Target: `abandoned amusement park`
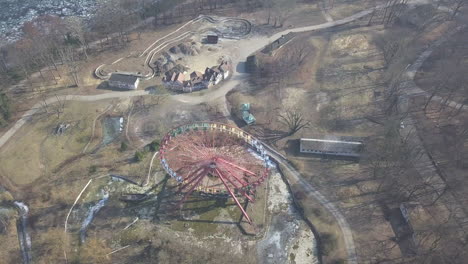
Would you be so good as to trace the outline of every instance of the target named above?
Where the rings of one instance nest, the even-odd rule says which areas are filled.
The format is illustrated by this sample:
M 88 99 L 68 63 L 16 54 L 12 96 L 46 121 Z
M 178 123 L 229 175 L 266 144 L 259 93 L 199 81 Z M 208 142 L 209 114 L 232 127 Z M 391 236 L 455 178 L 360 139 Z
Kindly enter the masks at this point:
M 468 0 L 0 0 L 0 264 L 221 264 L 468 264 Z

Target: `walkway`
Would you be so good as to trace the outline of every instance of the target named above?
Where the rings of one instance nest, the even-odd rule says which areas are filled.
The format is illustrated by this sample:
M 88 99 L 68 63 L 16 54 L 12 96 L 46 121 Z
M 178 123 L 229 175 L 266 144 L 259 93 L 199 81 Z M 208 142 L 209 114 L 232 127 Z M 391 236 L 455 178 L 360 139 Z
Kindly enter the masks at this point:
M 303 179 L 299 172 L 291 166 L 286 157 L 285 157 L 273 149 L 269 146 L 264 144 L 268 154 L 271 157 L 277 162 L 283 166 L 292 177 L 291 186 L 295 183 L 299 183 L 306 191 L 306 195 L 319 202 L 332 214 L 337 221 L 340 228 L 342 232 L 345 244 L 348 257 L 347 262 L 349 264 L 357 264 L 358 262 L 353 236 L 351 229 L 348 223 L 337 207 L 332 203 L 324 196 L 313 186 L 310 183 Z
M 339 20 L 322 24 L 291 29 L 286 30 L 269 37 L 264 37 L 252 38 L 244 41 L 240 39 L 240 42 L 248 42 L 249 45 L 242 45 L 242 55 L 235 63 L 246 60 L 247 56 L 255 52 L 276 39 L 290 32 L 303 32 L 319 30 L 346 24 L 361 18 L 371 13 L 377 8 L 380 8 L 384 6 L 379 6 L 358 13 L 346 18 Z M 234 72 L 233 76 L 220 87 L 212 92 L 201 96 L 193 95 L 186 95 L 182 94 L 172 96 L 172 98 L 181 102 L 189 104 L 197 104 L 213 100 L 226 95 L 232 89 L 247 79 L 247 74 L 238 72 Z M 46 104 L 52 104 L 61 101 L 78 101 L 89 102 L 108 99 L 123 98 L 127 98 L 149 94 L 151 92 L 138 90 L 139 91 L 116 92 L 112 92 L 104 94 L 84 96 L 85 95 L 69 95 L 50 98 L 46 100 Z M 40 102 L 35 105 L 28 111 L 6 132 L 0 138 L 0 148 L 35 114 L 41 109 L 42 103 Z
M 346 24 L 362 18 L 380 8 L 384 8 L 384 4 L 376 7 L 365 10 L 343 19 L 327 22 L 322 24 L 289 29 L 277 33 L 271 36 L 254 37 L 238 41 L 241 55 L 233 61 L 234 66 L 247 60 L 247 57 L 280 37 L 291 32 L 300 33 L 321 30 Z M 337 220 L 343 234 L 346 250 L 348 254 L 348 263 L 353 264 L 357 264 L 357 257 L 351 229 L 346 220 L 335 205 L 331 203 L 314 187 L 302 178 L 298 172 L 288 163 L 286 158 L 272 149 L 267 147 L 271 156 L 284 166 L 293 177 L 298 182 L 318 201 L 323 204 Z M 209 93 L 203 95 L 183 94 L 172 96 L 172 99 L 189 104 L 197 104 L 214 100 L 218 98 L 223 97 L 232 89 L 246 81 L 247 75 L 242 67 L 233 73 L 232 77 L 217 89 Z M 78 101 L 89 102 L 108 99 L 123 98 L 146 95 L 150 93 L 149 91 L 130 91 L 126 92 L 112 92 L 104 94 L 84 96 L 82 95 L 69 95 L 50 98 L 46 100 L 46 104 L 51 104 L 61 101 Z M 41 109 L 42 102 L 39 102 L 28 111 L 4 134 L 0 138 L 0 148 L 28 121 Z
M 406 125 L 399 131 L 403 138 L 407 138 L 407 142 L 414 153 L 412 154 L 418 156 L 417 160 L 414 164 L 414 167 L 424 182 L 433 188 L 435 195 L 434 200 L 440 196 L 440 200 L 443 202 L 465 234 L 468 234 L 468 214 L 450 191 L 446 189 L 446 185 L 445 181 L 440 175 L 436 166 L 425 148 L 423 143 L 417 132 L 414 119 L 410 113 L 402 122 Z M 450 38 L 454 34 L 466 27 L 461 25 L 436 41 L 418 57 L 416 61 L 408 67 L 402 81 L 401 87 L 404 95 L 400 96 L 399 101 L 404 112 L 409 109 L 409 97 L 423 94 L 427 95 L 428 93 L 416 85 L 414 81 L 415 74 L 419 71 L 425 60 L 431 55 L 434 50 Z M 450 100 L 447 104 L 452 107 L 457 108 L 462 107 L 463 110 L 467 110 L 468 107 Z M 442 98 L 435 96 L 431 99 L 442 101 Z

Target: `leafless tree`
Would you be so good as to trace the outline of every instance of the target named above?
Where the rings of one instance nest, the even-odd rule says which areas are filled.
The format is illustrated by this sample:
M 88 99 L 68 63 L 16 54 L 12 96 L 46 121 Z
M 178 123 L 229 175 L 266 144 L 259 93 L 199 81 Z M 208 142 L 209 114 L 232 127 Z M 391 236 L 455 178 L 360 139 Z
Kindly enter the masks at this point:
M 267 11 L 267 24 L 270 24 L 272 19 L 274 22 L 273 26 L 276 27 L 282 27 L 285 22 L 293 9 L 295 7 L 296 1 L 297 0 L 261 0 L 262 5 Z
M 112 263 L 111 258 L 112 257 L 108 254 L 112 251 L 105 241 L 101 239 L 97 238 L 91 238 L 81 247 L 80 252 L 80 260 L 86 263 L 99 263 L 101 264 Z
M 69 77 L 73 84 L 73 86 L 79 86 L 79 79 L 78 74 L 80 67 L 80 63 L 77 52 L 76 51 L 73 47 L 69 46 L 64 46 L 63 48 L 58 51 L 61 59 L 67 70 Z
M 287 109 L 284 113 L 280 114 L 279 115 L 279 122 L 286 126 L 288 130 L 286 136 L 290 136 L 293 135 L 302 129 L 310 126 L 311 122 L 305 119 L 304 114 L 297 109 Z
M 77 17 L 67 17 L 65 20 L 65 24 L 67 31 L 68 36 L 72 38 L 77 40 L 86 59 L 88 59 L 88 53 L 87 51 L 89 47 L 87 42 L 86 35 L 85 23 L 84 22 L 81 18 Z
M 467 1 L 465 0 L 451 0 L 454 2 L 453 5 L 453 9 L 450 20 L 451 19 L 452 21 L 457 15 L 460 12 L 461 8 L 467 4 Z
M 51 103 L 48 103 L 47 99 L 44 93 L 41 97 L 41 107 L 43 111 L 46 115 L 57 115 L 57 119 L 59 119 L 62 113 L 63 114 L 64 113 L 65 105 L 65 100 L 63 100 L 57 95 L 55 95 L 55 102 Z

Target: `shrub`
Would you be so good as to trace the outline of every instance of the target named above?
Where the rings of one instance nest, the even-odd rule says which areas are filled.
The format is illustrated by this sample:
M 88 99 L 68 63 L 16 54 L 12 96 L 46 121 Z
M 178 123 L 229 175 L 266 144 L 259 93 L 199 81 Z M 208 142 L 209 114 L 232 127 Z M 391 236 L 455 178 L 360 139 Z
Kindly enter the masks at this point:
M 146 152 L 142 151 L 136 151 L 135 154 L 134 158 L 136 162 L 139 162 L 143 160 L 145 156 Z
M 322 253 L 326 256 L 327 256 L 336 249 L 337 244 L 337 240 L 335 236 L 333 234 L 327 233 L 322 233 L 320 236 L 320 237 L 322 244 Z
M 97 170 L 97 166 L 95 165 L 93 165 L 89 167 L 89 173 L 91 174 L 96 172 Z
M 121 142 L 120 149 L 121 152 L 123 152 L 127 150 L 128 148 L 128 146 L 126 142 Z
M 155 140 L 156 141 L 152 141 L 149 145 L 149 149 L 152 153 L 153 152 L 159 151 L 159 142 Z
M 4 93 L 0 93 L 0 122 L 2 119 L 6 121 L 11 117 L 11 111 L 10 107 L 11 107 L 9 98 Z

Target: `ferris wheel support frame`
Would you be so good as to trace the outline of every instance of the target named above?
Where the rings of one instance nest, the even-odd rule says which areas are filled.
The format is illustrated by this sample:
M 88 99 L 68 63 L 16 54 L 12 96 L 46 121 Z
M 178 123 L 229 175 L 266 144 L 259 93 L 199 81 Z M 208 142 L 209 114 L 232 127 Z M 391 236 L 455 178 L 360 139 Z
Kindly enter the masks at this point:
M 263 146 L 259 141 L 249 134 L 238 128 L 219 123 L 205 122 L 201 122 L 188 125 L 177 127 L 168 132 L 161 142 L 160 155 L 161 164 L 168 174 L 179 182 L 179 187 L 176 194 L 184 194 L 182 199 L 178 202 L 176 207 L 180 209 L 183 204 L 194 191 L 207 192 L 200 185 L 207 176 L 214 176 L 220 179 L 221 183 L 212 186 L 224 186 L 225 190 L 234 201 L 241 211 L 248 223 L 253 224 L 251 219 L 237 197 L 242 197 L 251 202 L 255 201 L 251 187 L 254 189 L 265 180 L 269 173 L 268 164 L 269 159 Z M 249 146 L 248 151 L 255 151 L 254 155 L 261 160 L 264 169 L 260 170 L 259 175 L 248 169 L 250 164 L 243 162 L 234 165 L 234 160 L 229 161 L 217 154 L 211 156 L 197 148 L 189 144 L 185 144 L 184 141 L 176 142 L 174 147 L 170 148 L 171 141 L 181 135 L 191 131 L 198 131 L 200 130 L 226 133 L 231 136 L 225 139 L 233 144 L 233 137 L 240 139 Z M 170 152 L 181 146 L 183 150 L 206 159 L 201 162 L 197 161 L 191 164 L 184 165 L 172 168 L 166 158 L 166 152 Z M 178 175 L 180 168 L 185 169 L 193 165 L 197 165 L 201 167 L 189 171 L 182 175 Z M 208 146 L 214 147 L 219 143 L 213 133 L 209 139 Z M 191 162 L 189 154 L 180 154 L 176 158 L 183 157 L 179 161 Z M 208 185 L 208 190 L 214 195 L 219 195 L 219 189 L 212 191 Z M 260 176 L 251 181 L 249 177 L 254 177 Z M 206 146 L 202 141 L 202 147 Z M 247 165 L 246 169 L 242 164 Z

